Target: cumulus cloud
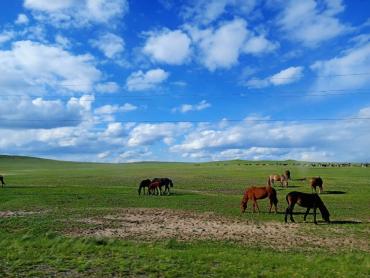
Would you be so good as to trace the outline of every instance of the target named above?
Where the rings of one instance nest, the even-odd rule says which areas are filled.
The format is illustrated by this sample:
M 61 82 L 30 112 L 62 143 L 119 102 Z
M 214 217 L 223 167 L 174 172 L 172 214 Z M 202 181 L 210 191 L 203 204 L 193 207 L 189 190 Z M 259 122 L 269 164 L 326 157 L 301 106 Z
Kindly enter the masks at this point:
M 123 39 L 120 37 L 112 33 L 108 33 L 101 35 L 99 38 L 95 40 L 91 40 L 91 42 L 92 46 L 100 50 L 106 57 L 111 59 L 116 58 L 124 51 L 125 44 Z
M 136 110 L 138 107 L 134 105 L 129 103 L 125 103 L 125 104 L 121 106 L 117 105 L 105 105 L 95 109 L 95 113 L 99 115 L 104 114 L 113 114 L 119 112 L 128 112 Z
M 282 9 L 277 22 L 282 31 L 286 33 L 286 38 L 300 42 L 306 46 L 313 47 L 323 42 L 341 35 L 350 30 L 350 27 L 342 23 L 336 16 L 345 9 L 341 0 L 326 0 L 322 1 L 323 6 L 318 4 L 320 3 L 314 0 L 300 1 L 288 0 L 290 1 L 282 1 Z
M 116 93 L 119 89 L 120 88 L 118 84 L 114 82 L 106 82 L 104 83 L 100 83 L 96 85 L 96 91 L 102 93 L 108 93 L 108 94 L 112 93 Z
M 72 44 L 70 40 L 66 37 L 61 35 L 62 34 L 57 34 L 55 37 L 55 42 L 62 47 L 62 48 L 67 49 L 71 48 Z
M 197 24 L 205 25 L 211 23 L 216 20 L 225 13 L 230 12 L 233 14 L 247 15 L 253 10 L 256 5 L 257 0 L 251 0 L 247 1 L 243 0 L 199 0 L 195 1 L 190 1 L 191 3 L 185 6 L 182 11 L 182 15 L 186 20 L 190 20 Z
M 23 24 L 25 25 L 29 23 L 29 21 L 28 17 L 24 14 L 19 14 L 15 22 L 15 24 L 19 25 L 23 25 Z
M 88 55 L 74 55 L 66 51 L 59 47 L 47 45 L 30 41 L 18 41 L 12 44 L 11 50 L 0 50 L 0 85 L 3 87 L 1 92 L 5 94 L 14 93 L 26 94 L 36 89 L 42 90 L 45 87 L 57 89 L 62 89 L 77 92 L 91 92 L 94 83 L 100 79 L 101 73 L 94 65 L 94 60 L 92 56 Z
M 176 107 L 172 109 L 172 112 L 176 112 L 178 111 L 182 113 L 186 113 L 192 111 L 200 111 L 208 108 L 212 105 L 205 100 L 203 100 L 197 104 L 191 105 L 193 104 L 184 104 L 179 107 Z
M 2 31 L 4 32 L 0 33 L 0 45 L 11 40 L 15 37 L 15 32 L 11 31 Z
M 47 0 L 24 0 L 24 7 L 32 11 L 35 18 L 40 21 L 60 27 L 64 27 L 64 28 L 72 26 L 77 27 L 82 27 L 94 23 L 107 24 L 121 16 L 123 16 L 128 10 L 128 2 L 125 0 L 55 0 L 51 1 Z
M 347 50 L 340 55 L 328 60 L 317 61 L 310 67 L 318 76 L 318 77 L 313 86 L 315 90 L 322 90 L 339 89 L 343 90 L 350 89 L 356 89 L 367 88 L 370 84 L 369 66 L 370 60 L 370 45 L 368 41 Z
M 130 91 L 140 91 L 152 89 L 154 88 L 163 82 L 168 78 L 169 74 L 169 73 L 159 68 L 155 69 L 149 70 L 148 71 L 144 73 L 144 72 L 140 70 L 133 73 L 127 78 L 126 83 L 127 89 Z
M 251 79 L 246 82 L 246 86 L 250 87 L 251 88 L 262 88 L 267 87 L 272 85 L 277 86 L 284 85 L 296 82 L 302 78 L 303 74 L 303 67 L 299 66 L 295 67 L 290 67 L 279 72 L 275 74 L 263 79 L 259 79 L 257 78 Z
M 175 65 L 180 65 L 187 61 L 190 55 L 191 51 L 190 47 L 191 41 L 189 37 L 185 33 L 180 30 L 171 31 L 167 29 L 165 29 L 158 32 L 150 32 L 147 40 L 143 49 L 143 51 L 145 54 L 150 56 L 153 61 Z
M 2 108 L 0 111 L 0 127 L 11 128 L 15 129 L 22 128 L 39 128 L 48 129 L 65 126 L 75 126 L 81 123 L 91 106 L 85 104 L 86 97 L 92 97 L 90 96 L 85 96 L 81 98 L 72 98 L 66 102 L 59 100 L 46 100 L 42 98 L 37 98 L 33 99 L 26 97 L 19 98 L 2 99 Z
M 231 21 L 225 22 L 216 29 L 212 28 L 201 29 L 187 25 L 185 27 L 191 36 L 199 52 L 200 62 L 207 68 L 212 71 L 218 68 L 229 68 L 238 63 L 239 55 L 243 54 L 259 55 L 270 52 L 276 49 L 278 45 L 267 40 L 264 35 L 256 35 L 254 31 L 248 30 L 246 21 L 242 19 L 238 18 Z
M 159 141 L 161 141 L 167 144 L 171 144 L 176 136 L 180 136 L 187 130 L 192 126 L 188 123 L 161 123 L 159 124 L 140 124 L 134 127 L 130 132 L 128 139 L 128 146 L 132 147 L 139 146 L 144 146 L 151 145 Z

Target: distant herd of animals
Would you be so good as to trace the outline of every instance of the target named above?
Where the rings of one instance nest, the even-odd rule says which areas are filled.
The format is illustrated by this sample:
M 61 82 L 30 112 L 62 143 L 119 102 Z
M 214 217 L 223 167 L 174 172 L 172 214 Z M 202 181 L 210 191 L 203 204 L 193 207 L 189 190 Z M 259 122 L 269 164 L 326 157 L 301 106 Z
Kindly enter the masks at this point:
M 286 199 L 288 206 L 285 211 L 285 222 L 287 222 L 288 215 L 290 215 L 290 220 L 294 223 L 293 214 L 293 209 L 296 204 L 307 209 L 304 215 L 304 222 L 310 210 L 313 209 L 314 215 L 314 223 L 317 224 L 316 217 L 316 210 L 319 209 L 323 219 L 330 224 L 330 213 L 317 193 L 317 186 L 319 189 L 319 193 L 323 193 L 323 181 L 321 177 L 313 177 L 308 179 L 312 192 L 311 194 L 301 192 L 293 191 L 286 195 Z M 273 206 L 276 214 L 277 212 L 277 205 L 278 201 L 277 197 L 277 193 L 273 185 L 278 181 L 282 187 L 288 187 L 288 181 L 291 180 L 291 174 L 289 170 L 286 170 L 283 174 L 279 175 L 274 174 L 269 176 L 267 181 L 267 185 L 259 187 L 253 186 L 246 189 L 241 202 L 241 212 L 244 213 L 247 207 L 247 204 L 250 199 L 253 203 L 253 212 L 259 211 L 257 200 L 260 199 L 269 198 L 270 203 L 269 212 L 271 212 Z M 149 195 L 163 195 L 165 194 L 170 195 L 170 187 L 173 187 L 173 183 L 171 179 L 167 178 L 155 178 L 151 180 L 149 179 L 142 180 L 139 185 L 138 194 L 141 195 L 141 193 Z M 307 178 L 301 178 L 300 181 L 307 180 Z M 148 191 L 145 193 L 145 188 Z

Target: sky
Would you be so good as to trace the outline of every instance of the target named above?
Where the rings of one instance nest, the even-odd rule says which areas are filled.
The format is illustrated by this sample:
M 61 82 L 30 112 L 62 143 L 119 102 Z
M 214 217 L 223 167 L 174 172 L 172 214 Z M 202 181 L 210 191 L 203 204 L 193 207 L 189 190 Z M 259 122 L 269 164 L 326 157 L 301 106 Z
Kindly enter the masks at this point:
M 103 162 L 168 161 L 200 162 L 236 159 L 257 160 L 281 160 L 370 162 L 370 1 L 313 0 L 154 0 L 3 0 L 0 4 L 0 154 L 35 156 L 63 160 Z

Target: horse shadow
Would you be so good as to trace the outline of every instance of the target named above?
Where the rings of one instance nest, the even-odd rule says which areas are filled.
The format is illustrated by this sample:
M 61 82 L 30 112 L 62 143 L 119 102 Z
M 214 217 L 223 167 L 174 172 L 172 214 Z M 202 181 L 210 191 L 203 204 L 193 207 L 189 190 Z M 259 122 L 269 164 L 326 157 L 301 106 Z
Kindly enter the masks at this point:
M 331 190 L 327 190 L 321 193 L 322 194 L 346 194 L 346 192 L 342 191 Z
M 332 224 L 362 224 L 362 221 L 354 220 L 335 220 L 330 222 Z

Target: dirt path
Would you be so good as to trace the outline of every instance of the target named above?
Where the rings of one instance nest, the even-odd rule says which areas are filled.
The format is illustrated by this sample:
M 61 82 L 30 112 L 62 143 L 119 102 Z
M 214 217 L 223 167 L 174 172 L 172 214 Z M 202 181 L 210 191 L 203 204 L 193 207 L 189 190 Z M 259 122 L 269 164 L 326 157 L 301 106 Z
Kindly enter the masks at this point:
M 84 223 L 89 224 L 89 228 L 68 231 L 68 234 L 75 236 L 86 236 L 109 237 L 144 240 L 149 241 L 173 238 L 184 241 L 201 240 L 232 241 L 255 246 L 271 247 L 281 250 L 303 247 L 309 249 L 320 247 L 331 250 L 350 249 L 369 251 L 368 242 L 356 240 L 348 236 L 339 238 L 329 237 L 314 235 L 306 236 L 299 228 L 300 224 L 289 224 L 274 222 L 266 222 L 260 223 L 230 219 L 225 217 L 218 216 L 208 213 L 196 213 L 184 211 L 177 211 L 165 209 L 143 209 L 132 208 L 120 210 L 117 214 L 108 215 L 101 217 L 85 219 L 79 220 Z

